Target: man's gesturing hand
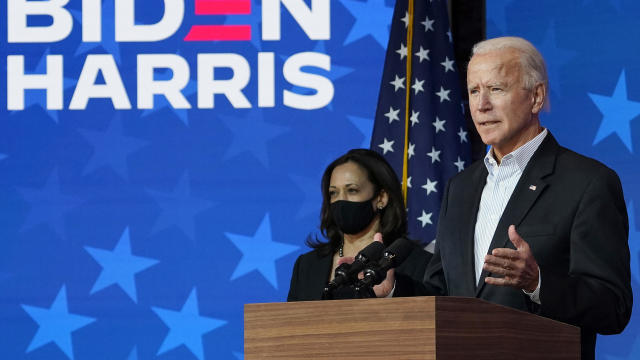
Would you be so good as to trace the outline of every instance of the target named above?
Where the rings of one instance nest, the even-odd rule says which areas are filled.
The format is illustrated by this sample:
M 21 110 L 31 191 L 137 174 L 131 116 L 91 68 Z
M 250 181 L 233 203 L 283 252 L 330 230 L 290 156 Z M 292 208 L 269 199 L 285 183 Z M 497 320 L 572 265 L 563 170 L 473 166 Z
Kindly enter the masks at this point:
M 505 248 L 495 248 L 490 255 L 486 255 L 483 268 L 493 274 L 504 276 L 502 277 L 486 277 L 485 282 L 492 285 L 517 287 L 528 292 L 532 292 L 537 288 L 539 279 L 539 271 L 537 263 L 533 255 L 527 242 L 517 233 L 514 225 L 511 225 L 508 230 L 508 235 L 516 250 Z

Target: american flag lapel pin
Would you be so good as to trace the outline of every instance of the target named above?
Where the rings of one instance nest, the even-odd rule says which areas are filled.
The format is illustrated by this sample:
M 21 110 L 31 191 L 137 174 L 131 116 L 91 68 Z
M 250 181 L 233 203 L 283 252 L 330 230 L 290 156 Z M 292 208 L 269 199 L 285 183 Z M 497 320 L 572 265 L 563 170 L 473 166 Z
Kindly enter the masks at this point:
M 530 185 L 529 188 L 529 190 L 535 191 L 536 189 L 536 185 Z

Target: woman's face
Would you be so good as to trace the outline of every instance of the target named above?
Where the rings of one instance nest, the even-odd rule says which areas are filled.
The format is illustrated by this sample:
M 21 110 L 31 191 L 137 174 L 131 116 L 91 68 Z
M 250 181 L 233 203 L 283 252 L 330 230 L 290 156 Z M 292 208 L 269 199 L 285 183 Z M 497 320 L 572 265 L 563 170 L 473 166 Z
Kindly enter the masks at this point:
M 353 162 L 348 162 L 335 167 L 331 175 L 329 187 L 329 199 L 331 203 L 340 200 L 344 200 L 358 202 L 366 201 L 373 197 L 375 189 L 374 185 L 369 181 L 366 171 L 360 166 Z

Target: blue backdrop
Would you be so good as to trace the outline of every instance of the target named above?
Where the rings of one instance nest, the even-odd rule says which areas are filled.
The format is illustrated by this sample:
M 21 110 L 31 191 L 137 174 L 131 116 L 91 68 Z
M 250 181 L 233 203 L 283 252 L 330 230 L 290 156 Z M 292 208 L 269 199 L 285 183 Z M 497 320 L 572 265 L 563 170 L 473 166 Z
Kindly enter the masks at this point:
M 243 359 L 243 303 L 285 301 L 293 260 L 305 250 L 304 239 L 317 235 L 320 175 L 328 163 L 351 147 L 368 147 L 393 9 L 394 0 L 237 0 L 238 7 L 212 0 L 54 0 L 50 1 L 2 0 L 0 35 L 0 229 L 0 358 L 10 359 Z M 640 91 L 636 19 L 640 8 L 634 1 L 550 1 L 536 2 L 487 0 L 488 35 L 514 34 L 528 37 L 547 56 L 551 77 L 551 112 L 542 119 L 562 144 L 607 163 L 621 175 L 629 208 L 634 289 L 638 290 L 640 213 L 634 212 L 639 193 L 635 151 L 639 140 Z M 632 359 L 640 357 L 636 318 L 622 335 L 601 338 L 598 351 L 607 359 Z M 233 41 L 206 39 L 207 33 L 230 37 Z

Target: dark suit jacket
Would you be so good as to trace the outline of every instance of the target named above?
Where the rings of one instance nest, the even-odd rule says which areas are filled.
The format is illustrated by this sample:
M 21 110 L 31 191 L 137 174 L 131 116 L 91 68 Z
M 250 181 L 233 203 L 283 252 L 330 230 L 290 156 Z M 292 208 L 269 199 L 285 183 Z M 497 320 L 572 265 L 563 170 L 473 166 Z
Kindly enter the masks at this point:
M 323 255 L 317 250 L 313 250 L 298 257 L 292 273 L 290 288 L 287 301 L 321 300 L 323 290 L 329 279 L 332 266 L 332 260 L 333 254 Z M 426 268 L 432 255 L 416 244 L 414 248 L 409 256 L 395 271 L 396 282 L 393 297 L 411 296 L 416 295 L 416 291 L 422 287 L 422 280 L 424 277 Z
M 581 327 L 582 353 L 584 359 L 592 359 L 594 355 L 596 333 L 609 334 L 621 332 L 629 321 L 632 304 L 630 281 L 628 238 L 628 219 L 620 182 L 615 172 L 598 162 L 561 147 L 549 133 L 528 163 L 500 219 L 489 250 L 500 247 L 515 248 L 508 238 L 507 227 L 514 223 L 518 232 L 529 245 L 541 271 L 540 305 L 535 304 L 519 289 L 489 285 L 484 282 L 487 272 L 483 270 L 478 287 L 475 282 L 474 261 L 474 230 L 482 191 L 486 182 L 487 170 L 482 161 L 478 161 L 450 180 L 445 191 L 439 220 L 435 253 L 429 265 L 425 279 L 427 294 L 477 297 L 492 302 L 531 312 Z

